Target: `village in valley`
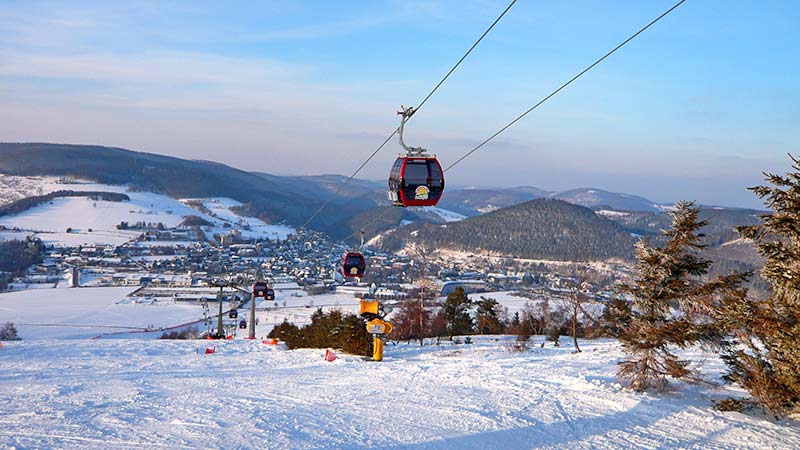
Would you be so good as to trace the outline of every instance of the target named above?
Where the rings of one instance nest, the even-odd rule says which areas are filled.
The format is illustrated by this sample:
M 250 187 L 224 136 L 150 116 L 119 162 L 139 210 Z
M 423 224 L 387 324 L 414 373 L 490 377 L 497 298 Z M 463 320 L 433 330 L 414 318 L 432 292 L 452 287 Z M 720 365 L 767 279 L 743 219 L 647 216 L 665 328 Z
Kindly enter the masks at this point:
M 88 310 L 65 321 L 61 313 L 39 317 L 22 309 L 13 317 L 3 318 L 15 322 L 23 337 L 36 338 L 38 333 L 50 336 L 124 336 L 140 332 L 152 336 L 191 328 L 201 337 L 213 331 L 220 295 L 224 304 L 226 334 L 235 335 L 242 319 L 232 320 L 228 311 L 247 307 L 257 272 L 274 287 L 277 296 L 273 302 L 256 299 L 259 336 L 266 336 L 271 327 L 285 320 L 302 324 L 318 308 L 356 312 L 360 299 L 378 299 L 394 309 L 408 299 L 422 298 L 429 307 L 441 306 L 445 297 L 459 287 L 476 299 L 483 297 L 498 299 L 500 313 L 508 322 L 528 304 L 551 298 L 554 308 L 565 306 L 578 289 L 587 303 L 601 304 L 611 299 L 611 285 L 628 270 L 626 264 L 574 263 L 529 260 L 454 252 L 432 252 L 422 249 L 396 254 L 365 249 L 370 268 L 359 280 L 342 277 L 341 258 L 349 247 L 319 232 L 266 224 L 254 218 L 238 216 L 229 208 L 237 203 L 229 199 L 196 199 L 180 201 L 187 209 L 179 219 L 173 218 L 170 204 L 151 203 L 149 213 L 168 222 L 133 221 L 145 215 L 123 210 L 113 230 L 104 228 L 115 203 L 87 196 L 60 198 L 37 207 L 20 216 L 0 222 L 0 232 L 42 240 L 41 262 L 27 268 L 24 274 L 7 280 L 4 301 L 14 302 L 21 297 L 41 297 L 57 306 L 54 311 L 69 309 L 69 298 L 108 292 L 113 303 L 135 307 L 141 313 L 113 319 L 98 317 L 93 329 L 93 311 Z M 87 227 L 86 221 L 70 224 L 71 208 L 106 209 L 104 220 Z M 64 186 L 98 189 L 95 184 L 78 180 L 39 180 L 53 190 Z M 26 228 L 25 215 L 61 215 L 56 224 Z M 174 323 L 159 317 L 158 311 L 174 310 L 182 311 L 176 315 L 168 313 L 163 317 L 178 319 Z M 151 201 L 172 202 L 154 194 L 148 194 Z M 102 186 L 98 188 L 122 191 L 121 187 Z M 65 333 L 54 334 L 60 324 Z M 587 324 L 598 317 L 585 317 Z

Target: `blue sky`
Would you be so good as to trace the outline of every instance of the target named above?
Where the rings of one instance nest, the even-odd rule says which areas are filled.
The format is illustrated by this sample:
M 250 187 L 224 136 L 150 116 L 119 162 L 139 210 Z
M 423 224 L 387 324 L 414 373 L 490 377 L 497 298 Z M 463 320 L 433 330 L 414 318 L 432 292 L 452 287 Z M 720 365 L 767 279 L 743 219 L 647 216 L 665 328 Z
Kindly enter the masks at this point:
M 241 168 L 283 174 L 349 173 L 396 127 L 399 104 L 414 105 L 422 98 L 508 3 L 487 1 L 290 2 L 70 2 L 0 1 L 0 140 L 91 143 L 222 162 Z M 800 5 L 792 1 L 740 1 L 688 0 L 684 5 L 449 173 L 451 185 L 529 185 L 555 190 L 586 186 L 638 194 L 660 201 L 692 198 L 704 203 L 743 206 L 760 204 L 744 187 L 760 183 L 762 170 L 789 171 L 787 152 L 799 153 L 800 93 Z M 407 142 L 434 150 L 445 164 L 455 159 L 670 6 L 673 1 L 520 1 L 408 125 Z M 366 178 L 383 178 L 400 146 L 393 142 L 361 173 Z

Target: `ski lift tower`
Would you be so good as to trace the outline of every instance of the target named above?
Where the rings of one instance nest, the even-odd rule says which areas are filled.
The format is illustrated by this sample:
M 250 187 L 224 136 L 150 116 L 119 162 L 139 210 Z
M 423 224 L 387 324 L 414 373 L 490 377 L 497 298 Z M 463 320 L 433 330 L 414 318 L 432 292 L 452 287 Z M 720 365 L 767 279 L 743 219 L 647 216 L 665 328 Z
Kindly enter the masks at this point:
M 219 306 L 218 317 L 217 332 L 214 337 L 221 339 L 225 339 L 225 335 L 223 323 L 223 288 L 228 286 L 229 282 L 222 278 L 217 278 L 212 281 L 212 286 L 219 287 L 218 298 L 218 302 Z

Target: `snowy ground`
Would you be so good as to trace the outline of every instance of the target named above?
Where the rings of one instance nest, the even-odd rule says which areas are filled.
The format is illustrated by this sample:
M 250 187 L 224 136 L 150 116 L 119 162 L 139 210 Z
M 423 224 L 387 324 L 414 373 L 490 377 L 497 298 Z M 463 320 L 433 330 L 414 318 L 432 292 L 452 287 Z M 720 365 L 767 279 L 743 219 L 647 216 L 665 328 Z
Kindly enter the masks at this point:
M 522 317 L 526 305 L 534 306 L 542 301 L 519 296 L 515 291 L 492 291 L 482 293 L 472 293 L 467 296 L 474 302 L 479 302 L 482 298 L 493 299 L 497 301 L 501 307 L 506 307 L 510 319 L 517 312 Z M 597 303 L 590 303 L 587 301 L 581 305 L 584 311 L 592 317 L 596 318 L 603 314 L 604 305 Z M 569 311 L 570 303 L 566 300 L 554 298 L 549 298 L 549 306 L 551 310 L 555 310 L 565 308 Z M 580 313 L 581 318 L 586 314 Z
M 101 334 L 123 331 L 129 328 L 167 327 L 202 319 L 202 308 L 196 305 L 167 302 L 150 304 L 137 304 L 126 301 L 125 296 L 134 290 L 134 287 L 103 287 L 94 288 L 34 289 L 0 294 L 0 323 L 11 321 L 15 324 L 21 337 L 26 340 L 91 338 Z
M 731 392 L 681 385 L 664 395 L 637 394 L 620 388 L 613 378 L 619 345 L 611 341 L 583 342 L 584 353 L 570 354 L 571 348 L 535 348 L 523 353 L 510 351 L 507 343 L 478 339 L 478 345 L 387 346 L 385 362 L 375 364 L 347 354 L 333 363 L 323 362 L 323 350 L 282 351 L 256 341 L 47 341 L 5 343 L 0 350 L 0 448 L 162 448 L 379 449 L 676 448 L 721 449 L 729 448 L 800 449 L 800 422 L 776 421 L 759 416 L 714 411 L 709 399 L 726 397 Z M 706 371 L 719 373 L 718 360 L 706 361 Z M 207 345 L 217 346 L 215 355 L 201 354 Z
M 410 210 L 424 213 L 436 216 L 441 220 L 445 222 L 451 222 L 463 220 L 467 216 L 449 210 L 438 207 L 412 207 Z
M 106 244 L 119 245 L 139 236 L 141 231 L 116 230 L 116 225 L 123 221 L 133 224 L 142 221 L 148 223 L 162 223 L 168 227 L 174 227 L 180 224 L 186 216 L 196 215 L 213 224 L 205 229 L 208 235 L 227 233 L 236 228 L 247 238 L 284 239 L 295 230 L 288 226 L 267 224 L 257 218 L 237 216 L 230 208 L 241 206 L 239 202 L 226 198 L 195 199 L 203 204 L 210 211 L 210 215 L 191 207 L 188 200 L 182 201 L 151 192 L 129 191 L 127 186 L 101 184 L 85 181 L 65 184 L 59 183 L 57 177 L 19 177 L 0 174 L 0 204 L 26 197 L 61 190 L 119 192 L 129 196 L 131 200 L 120 202 L 97 201 L 84 197 L 61 197 L 14 215 L 0 218 L 0 225 L 10 228 L 18 228 L 26 232 L 35 234 L 48 244 L 62 246 L 76 246 L 86 244 Z M 17 237 L 5 232 L 0 239 Z M 72 228 L 72 233 L 66 233 L 66 228 Z

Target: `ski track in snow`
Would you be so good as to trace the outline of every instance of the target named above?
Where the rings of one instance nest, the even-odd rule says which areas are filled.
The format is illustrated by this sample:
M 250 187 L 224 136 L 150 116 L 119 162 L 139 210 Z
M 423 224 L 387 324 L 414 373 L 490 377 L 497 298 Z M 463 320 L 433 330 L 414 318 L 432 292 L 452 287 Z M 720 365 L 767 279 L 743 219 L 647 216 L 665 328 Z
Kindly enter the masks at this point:
M 0 350 L 0 447 L 37 448 L 335 448 L 358 449 L 688 448 L 707 449 L 758 448 L 781 449 L 800 448 L 800 423 L 735 413 L 714 411 L 709 398 L 722 398 L 736 392 L 677 384 L 672 392 L 658 395 L 633 393 L 620 387 L 614 379 L 615 364 L 621 355 L 618 344 L 607 340 L 583 342 L 584 353 L 571 354 L 571 347 L 533 349 L 523 353 L 510 351 L 507 343 L 476 336 L 476 345 L 387 345 L 385 362 L 375 364 L 347 354 L 331 364 L 323 361 L 324 350 L 283 351 L 254 341 L 27 341 L 7 343 Z M 719 374 L 721 366 L 715 359 L 706 371 Z M 206 346 L 216 346 L 215 355 L 201 354 Z M 690 354 L 697 361 L 700 352 Z

